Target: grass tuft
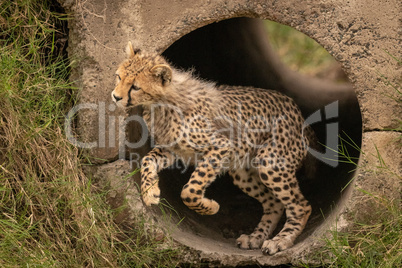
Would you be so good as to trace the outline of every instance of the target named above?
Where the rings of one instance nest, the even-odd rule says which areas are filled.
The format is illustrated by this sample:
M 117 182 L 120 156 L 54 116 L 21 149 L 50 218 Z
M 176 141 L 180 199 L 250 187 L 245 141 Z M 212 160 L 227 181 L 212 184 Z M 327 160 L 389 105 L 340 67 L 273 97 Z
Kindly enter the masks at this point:
M 329 267 L 370 267 L 374 268 L 381 267 L 399 267 L 402 262 L 402 253 L 401 248 L 402 238 L 400 233 L 402 221 L 402 216 L 400 210 L 400 200 L 391 200 L 385 197 L 375 195 L 365 192 L 366 196 L 370 196 L 375 208 L 373 217 L 377 219 L 377 223 L 367 222 L 356 222 L 352 229 L 345 233 L 333 231 L 333 238 L 326 240 L 328 250 L 326 258 L 330 260 Z

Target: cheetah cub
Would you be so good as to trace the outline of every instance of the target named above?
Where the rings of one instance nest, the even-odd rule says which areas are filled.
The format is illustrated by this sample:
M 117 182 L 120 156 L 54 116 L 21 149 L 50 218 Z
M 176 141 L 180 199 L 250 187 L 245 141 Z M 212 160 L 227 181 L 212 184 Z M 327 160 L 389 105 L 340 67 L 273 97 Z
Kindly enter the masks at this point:
M 116 75 L 116 86 L 111 95 L 117 105 L 123 107 L 142 105 L 144 118 L 155 144 L 154 148 L 142 159 L 141 170 L 141 191 L 144 203 L 149 206 L 160 202 L 160 190 L 158 186 L 158 172 L 168 167 L 180 159 L 195 166 L 195 170 L 181 192 L 181 197 L 185 205 L 200 214 L 211 215 L 218 212 L 220 206 L 216 201 L 206 198 L 204 194 L 208 186 L 221 174 L 227 172 L 232 176 L 234 184 L 248 195 L 258 200 L 264 209 L 261 220 L 253 233 L 241 235 L 237 240 L 238 247 L 245 249 L 254 249 L 261 248 L 263 253 L 271 255 L 291 247 L 304 228 L 311 212 L 311 207 L 300 191 L 295 174 L 300 167 L 307 154 L 307 149 L 311 141 L 309 138 L 310 128 L 304 128 L 304 120 L 298 107 L 292 99 L 275 91 L 246 87 L 217 86 L 213 83 L 204 81 L 194 77 L 191 72 L 186 72 L 173 68 L 162 56 L 140 52 L 129 43 L 127 47 L 128 58 L 119 66 Z M 283 228 L 275 237 L 271 238 L 273 232 L 285 209 L 287 219 Z

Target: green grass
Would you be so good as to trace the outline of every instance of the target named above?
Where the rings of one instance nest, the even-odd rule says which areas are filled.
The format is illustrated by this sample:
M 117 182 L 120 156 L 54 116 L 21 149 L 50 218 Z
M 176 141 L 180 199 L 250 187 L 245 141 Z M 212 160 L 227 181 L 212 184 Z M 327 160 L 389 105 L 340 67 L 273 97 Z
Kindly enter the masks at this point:
M 401 199 L 392 199 L 388 197 L 369 192 L 361 188 L 355 188 L 364 195 L 366 201 L 370 206 L 372 210 L 371 214 L 355 219 L 347 232 L 339 232 L 335 230 L 331 232 L 332 237 L 326 240 L 326 250 L 321 255 L 328 267 L 367 267 L 371 268 L 384 267 L 390 268 L 399 267 L 402 262 L 402 237 L 401 230 L 402 224 Z M 366 172 L 374 174 L 379 173 L 398 180 L 402 183 L 402 177 L 390 168 L 375 145 L 376 151 L 375 155 L 370 155 L 377 159 L 378 164 L 369 168 L 365 168 Z M 363 151 L 346 135 L 347 138 L 341 138 L 341 142 L 339 148 L 340 161 L 354 165 L 358 168 L 360 163 L 355 158 L 351 157 L 346 149 L 346 145 L 360 152 L 364 157 L 367 153 Z M 402 148 L 400 140 L 395 140 L 394 145 Z
M 313 257 L 320 260 L 327 267 L 360 267 L 369 268 L 386 267 L 388 268 L 399 267 L 402 262 L 402 237 L 401 230 L 402 224 L 401 199 L 394 199 L 367 191 L 361 188 L 356 188 L 356 190 L 361 192 L 371 209 L 371 213 L 360 215 L 354 219 L 350 218 L 351 212 L 348 220 L 350 223 L 347 231 L 341 232 L 334 230 L 330 231 L 331 236 L 325 239 L 326 246 L 324 247 L 322 252 L 317 252 Z M 360 152 L 361 156 L 367 156 L 366 152 L 362 151 L 360 147 L 344 133 L 345 138 L 340 138 L 340 144 L 338 148 L 339 157 L 339 161 L 353 165 L 358 169 L 360 164 L 357 159 L 349 154 L 347 147 Z M 402 182 L 402 177 L 391 169 L 384 160 L 376 146 L 376 153 L 370 156 L 375 157 L 379 163 L 375 166 L 365 167 L 366 175 L 380 173 L 386 176 L 395 178 Z M 400 141 L 396 140 L 394 145 L 401 147 Z M 308 264 L 303 267 L 310 267 Z M 345 189 L 350 183 L 343 188 Z M 352 178 L 351 182 L 356 178 Z
M 160 243 L 147 235 L 144 230 L 145 220 L 139 216 L 136 225 L 123 230 L 113 220 L 117 212 L 110 209 L 106 202 L 106 192 L 97 190 L 90 179 L 81 171 L 85 156 L 68 142 L 63 131 L 64 117 L 74 104 L 77 92 L 68 81 L 70 62 L 64 58 L 57 43 L 60 29 L 68 16 L 50 10 L 54 7 L 51 1 L 27 0 L 8 1 L 0 0 L 0 214 L 0 267 L 124 267 L 175 266 L 174 257 L 177 253 L 175 249 L 160 249 Z
M 402 244 L 401 230 L 402 218 L 400 208 L 400 204 L 401 200 L 393 200 L 366 192 L 364 194 L 371 197 L 370 200 L 373 204 L 373 213 L 371 219 L 376 219 L 374 224 L 372 220 L 369 222 L 359 221 L 355 222 L 353 228 L 346 233 L 336 232 L 332 232 L 333 238 L 326 241 L 327 245 L 327 251 L 322 255 L 325 255 L 325 259 L 329 261 L 328 267 L 370 267 L 374 268 L 381 267 L 398 267 L 402 261 L 401 242 Z
M 312 39 L 290 27 L 271 21 L 264 21 L 269 40 L 272 47 L 281 59 L 283 63 L 292 69 L 299 72 L 312 75 L 316 75 L 324 70 L 328 70 L 336 64 L 336 60 L 320 45 Z

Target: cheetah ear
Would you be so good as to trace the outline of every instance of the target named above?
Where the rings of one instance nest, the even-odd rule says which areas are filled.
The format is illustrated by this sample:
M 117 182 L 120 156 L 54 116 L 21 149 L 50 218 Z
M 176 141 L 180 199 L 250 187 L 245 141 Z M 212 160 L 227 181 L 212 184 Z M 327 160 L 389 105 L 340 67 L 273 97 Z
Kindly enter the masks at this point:
M 126 53 L 130 59 L 131 58 L 133 57 L 140 52 L 140 49 L 134 49 L 132 43 L 129 41 L 126 48 Z
M 164 64 L 160 64 L 152 67 L 150 71 L 154 76 L 160 79 L 163 86 L 165 86 L 169 85 L 172 79 L 172 71 L 170 67 L 168 65 Z

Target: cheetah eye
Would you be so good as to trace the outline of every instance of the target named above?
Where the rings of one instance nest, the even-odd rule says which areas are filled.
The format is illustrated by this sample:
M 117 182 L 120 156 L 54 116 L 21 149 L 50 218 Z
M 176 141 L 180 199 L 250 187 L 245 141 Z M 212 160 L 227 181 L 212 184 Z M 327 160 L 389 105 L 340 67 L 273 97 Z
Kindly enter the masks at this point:
M 121 76 L 120 78 L 119 74 L 115 74 L 117 80 L 120 81 L 121 81 Z
M 140 90 L 140 88 L 134 85 L 132 85 L 130 89 L 131 92 L 131 90 L 136 91 Z

